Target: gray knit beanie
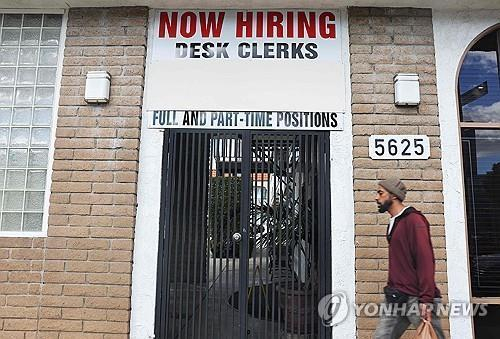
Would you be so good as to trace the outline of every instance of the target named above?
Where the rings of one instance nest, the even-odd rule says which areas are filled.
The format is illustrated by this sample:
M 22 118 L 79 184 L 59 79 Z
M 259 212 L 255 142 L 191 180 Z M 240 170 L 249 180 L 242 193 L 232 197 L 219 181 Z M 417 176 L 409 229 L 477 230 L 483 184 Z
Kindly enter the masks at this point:
M 407 191 L 406 187 L 400 179 L 394 178 L 387 178 L 389 179 L 382 180 L 378 182 L 378 184 L 397 197 L 400 201 L 404 201 Z

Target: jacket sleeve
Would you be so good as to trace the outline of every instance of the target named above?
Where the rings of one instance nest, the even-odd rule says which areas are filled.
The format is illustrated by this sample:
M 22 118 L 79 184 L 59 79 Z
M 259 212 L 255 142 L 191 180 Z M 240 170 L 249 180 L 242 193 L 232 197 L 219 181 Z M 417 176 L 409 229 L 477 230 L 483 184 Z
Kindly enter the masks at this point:
M 433 303 L 435 291 L 435 281 L 434 277 L 435 271 L 435 266 L 433 250 L 430 235 L 429 226 L 423 216 L 413 214 L 413 221 L 414 225 L 413 229 L 414 233 L 413 252 L 417 275 L 418 282 L 419 298 L 419 303 Z

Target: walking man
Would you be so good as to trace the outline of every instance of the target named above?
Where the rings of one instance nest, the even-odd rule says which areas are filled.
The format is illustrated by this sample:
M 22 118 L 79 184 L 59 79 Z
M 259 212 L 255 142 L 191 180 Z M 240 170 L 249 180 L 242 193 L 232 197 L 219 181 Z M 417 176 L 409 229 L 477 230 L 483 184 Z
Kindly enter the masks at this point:
M 391 216 L 386 235 L 389 246 L 389 263 L 388 282 L 384 290 L 385 302 L 389 308 L 397 312 L 387 312 L 381 316 L 373 338 L 378 339 L 387 339 L 400 338 L 410 324 L 418 326 L 422 318 L 430 321 L 439 339 L 445 339 L 439 319 L 436 314 L 437 306 L 440 302 L 440 291 L 436 286 L 434 277 L 435 269 L 434 255 L 430 235 L 429 223 L 422 213 L 410 206 L 405 206 L 403 202 L 406 196 L 406 187 L 399 179 L 389 178 L 378 183 L 376 198 L 379 213 L 388 212 Z

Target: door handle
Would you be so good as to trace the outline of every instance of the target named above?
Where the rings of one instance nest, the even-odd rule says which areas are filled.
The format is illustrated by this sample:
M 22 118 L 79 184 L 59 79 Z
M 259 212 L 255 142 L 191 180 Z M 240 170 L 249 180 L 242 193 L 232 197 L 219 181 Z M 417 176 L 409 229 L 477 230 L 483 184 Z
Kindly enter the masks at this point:
M 234 233 L 232 237 L 235 242 L 239 242 L 240 241 L 242 237 L 240 233 L 236 232 L 238 233 Z

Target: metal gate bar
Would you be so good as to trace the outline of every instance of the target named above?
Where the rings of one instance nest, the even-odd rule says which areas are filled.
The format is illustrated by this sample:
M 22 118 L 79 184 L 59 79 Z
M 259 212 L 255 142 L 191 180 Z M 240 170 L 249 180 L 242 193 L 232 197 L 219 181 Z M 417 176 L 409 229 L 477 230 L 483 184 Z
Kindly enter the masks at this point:
M 171 130 L 165 132 L 162 181 L 155 334 L 156 338 L 257 338 L 261 339 L 288 338 L 326 338 L 329 329 L 321 325 L 316 309 L 319 298 L 330 292 L 330 244 L 329 149 L 327 132 L 236 131 L 215 131 Z

